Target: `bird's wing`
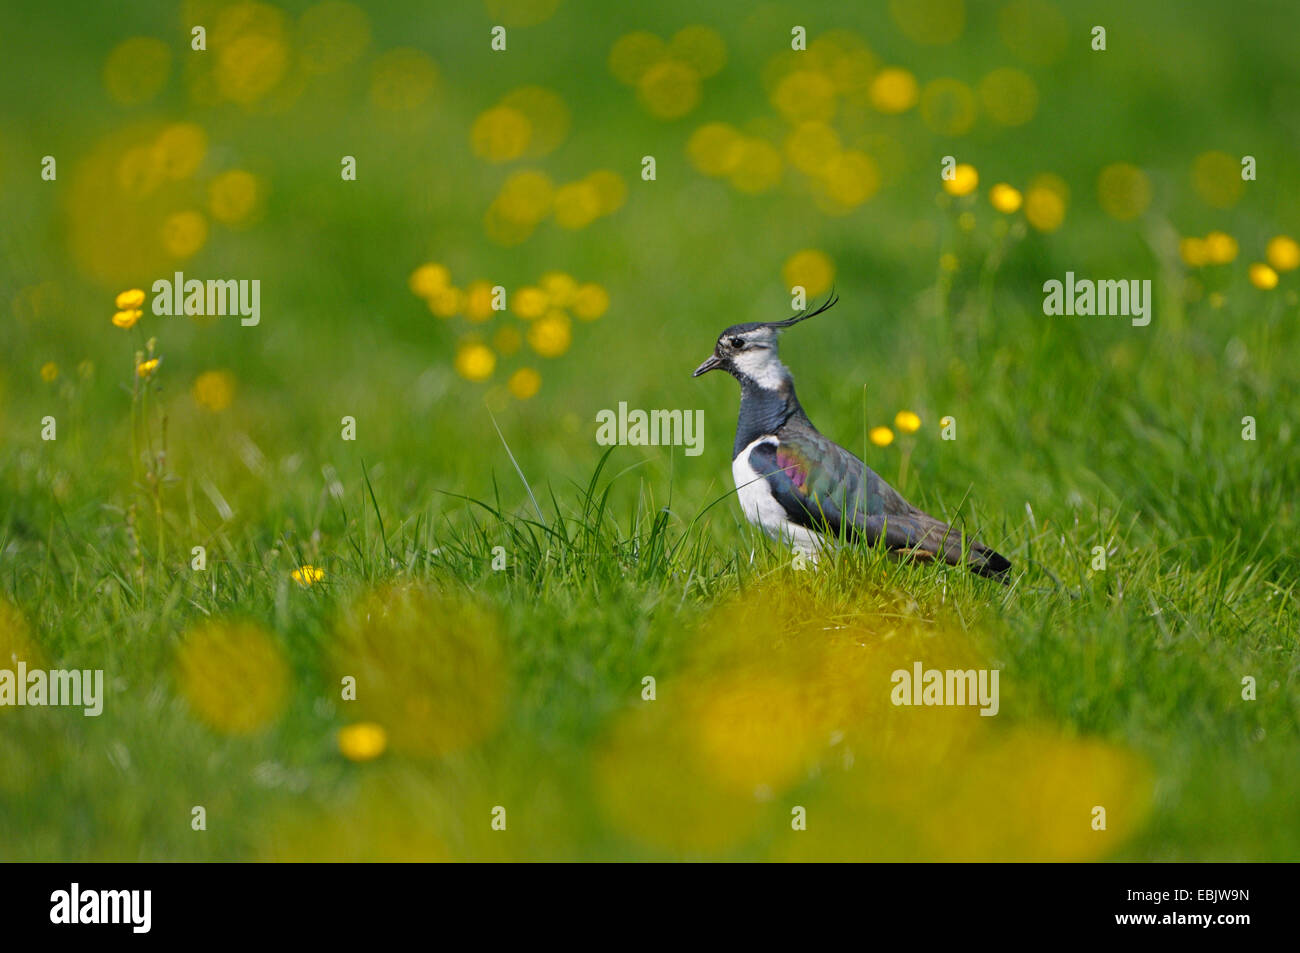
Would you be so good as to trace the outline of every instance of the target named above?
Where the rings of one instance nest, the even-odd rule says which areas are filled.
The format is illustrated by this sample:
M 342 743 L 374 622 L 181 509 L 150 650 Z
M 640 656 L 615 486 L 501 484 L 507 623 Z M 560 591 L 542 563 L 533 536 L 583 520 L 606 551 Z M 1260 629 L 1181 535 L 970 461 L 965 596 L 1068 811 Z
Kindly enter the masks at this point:
M 761 443 L 750 452 L 749 464 L 756 474 L 766 479 L 773 496 L 793 523 L 821 532 L 850 537 L 861 535 L 870 546 L 882 542 L 890 549 L 906 550 L 918 558 L 940 558 L 952 565 L 964 565 L 982 575 L 999 576 L 1011 567 L 1006 559 L 981 544 L 969 541 L 964 564 L 961 532 L 914 507 L 862 461 L 809 426 L 785 427 L 778 435 L 779 445 Z

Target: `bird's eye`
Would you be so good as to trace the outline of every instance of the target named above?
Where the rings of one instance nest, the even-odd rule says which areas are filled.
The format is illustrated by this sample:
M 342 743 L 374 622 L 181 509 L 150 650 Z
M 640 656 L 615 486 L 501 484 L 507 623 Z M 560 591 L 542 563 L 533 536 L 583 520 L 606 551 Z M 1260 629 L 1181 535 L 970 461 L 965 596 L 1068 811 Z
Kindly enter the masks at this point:
M 737 349 L 741 349 L 744 347 L 745 343 L 744 339 L 740 337 L 732 337 L 729 342 L 732 348 Z

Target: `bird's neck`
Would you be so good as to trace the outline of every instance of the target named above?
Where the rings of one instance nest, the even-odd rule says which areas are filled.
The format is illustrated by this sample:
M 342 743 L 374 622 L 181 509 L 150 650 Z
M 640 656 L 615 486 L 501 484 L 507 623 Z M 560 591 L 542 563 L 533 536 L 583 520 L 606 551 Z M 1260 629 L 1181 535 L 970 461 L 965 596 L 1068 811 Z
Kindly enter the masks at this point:
M 775 387 L 762 386 L 748 377 L 740 377 L 742 394 L 740 403 L 738 424 L 733 451 L 733 457 L 759 437 L 774 433 L 793 417 L 806 417 L 797 398 L 792 380 L 786 375 Z

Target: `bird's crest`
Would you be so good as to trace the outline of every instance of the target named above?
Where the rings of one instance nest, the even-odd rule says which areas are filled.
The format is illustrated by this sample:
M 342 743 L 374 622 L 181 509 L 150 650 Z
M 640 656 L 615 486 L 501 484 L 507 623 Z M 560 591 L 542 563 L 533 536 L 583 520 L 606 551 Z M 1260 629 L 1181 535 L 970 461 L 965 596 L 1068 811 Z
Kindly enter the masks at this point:
M 765 327 L 777 329 L 783 329 L 818 315 L 828 310 L 838 302 L 838 296 L 832 287 L 825 302 L 814 310 L 797 314 L 787 319 L 777 322 L 764 322 Z

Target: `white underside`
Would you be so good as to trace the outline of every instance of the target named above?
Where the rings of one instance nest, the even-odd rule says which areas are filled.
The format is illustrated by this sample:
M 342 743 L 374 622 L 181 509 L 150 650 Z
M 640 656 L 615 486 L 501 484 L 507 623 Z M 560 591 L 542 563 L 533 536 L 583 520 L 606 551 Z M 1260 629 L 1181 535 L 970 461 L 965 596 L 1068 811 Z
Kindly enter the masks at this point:
M 769 434 L 752 441 L 733 461 L 733 476 L 742 508 L 748 521 L 760 527 L 772 538 L 815 559 L 824 542 L 823 536 L 789 520 L 784 509 L 773 495 L 764 474 L 757 473 L 749 463 L 749 453 L 760 444 L 770 444 L 775 447 L 779 446 L 779 439 Z

